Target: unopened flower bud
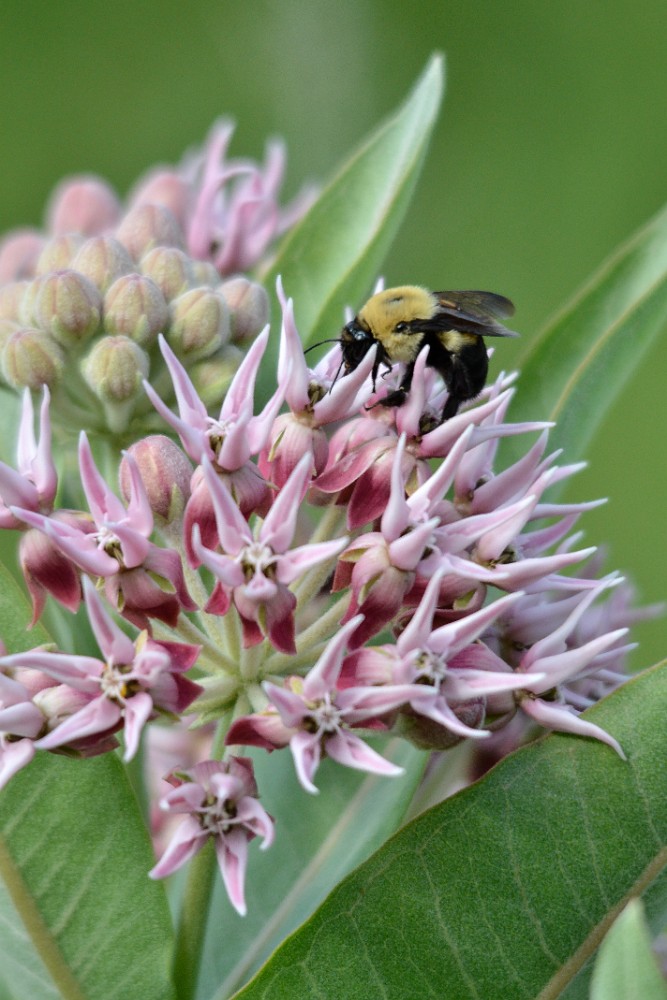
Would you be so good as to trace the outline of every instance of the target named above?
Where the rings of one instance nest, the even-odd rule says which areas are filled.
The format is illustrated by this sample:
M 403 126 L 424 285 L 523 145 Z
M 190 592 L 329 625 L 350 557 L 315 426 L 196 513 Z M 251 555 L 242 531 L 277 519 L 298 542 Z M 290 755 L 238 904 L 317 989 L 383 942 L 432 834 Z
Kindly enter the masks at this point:
M 104 327 L 109 334 L 129 337 L 142 346 L 147 347 L 153 343 L 159 333 L 165 331 L 168 325 L 169 315 L 167 304 L 161 291 L 151 279 L 141 274 L 133 273 L 121 277 L 109 288 L 104 299 Z
M 23 229 L 10 232 L 0 243 L 0 283 L 11 282 L 33 277 L 35 273 L 35 266 L 44 244 L 44 238 L 39 232 L 29 229 Z
M 401 710 L 392 730 L 411 742 L 420 750 L 443 751 L 455 746 L 464 738 L 424 715 L 418 714 L 408 707 Z M 471 728 L 480 728 L 485 718 L 485 702 L 482 697 L 458 705 L 450 706 L 460 722 Z
M 170 325 L 168 333 L 168 341 L 177 354 L 190 360 L 199 359 L 213 355 L 229 338 L 229 312 L 223 297 L 208 288 L 202 287 L 189 290 L 170 303 Z
M 60 270 L 69 268 L 74 257 L 84 242 L 84 237 L 78 234 L 71 233 L 61 235 L 51 239 L 45 244 L 37 261 L 35 271 L 38 276 L 56 270 Z
M 189 185 L 183 177 L 174 171 L 162 168 L 152 172 L 137 185 L 130 198 L 130 204 L 134 207 L 147 204 L 161 205 L 169 209 L 180 225 L 184 225 L 189 207 L 191 194 Z
M 2 355 L 2 368 L 4 376 L 8 383 L 17 389 L 27 387 L 35 391 L 46 385 L 52 387 L 60 380 L 65 366 L 65 360 L 62 350 L 49 335 L 39 330 L 24 327 L 15 331 L 6 342 Z
M 103 179 L 93 176 L 80 176 L 66 179 L 59 184 L 52 196 L 47 212 L 47 227 L 55 236 L 70 233 L 77 233 L 87 236 L 95 236 L 108 231 L 116 225 L 120 212 L 120 204 L 114 191 Z
M 119 241 L 124 245 L 135 261 L 139 261 L 145 254 L 155 247 L 164 246 L 184 248 L 184 236 L 176 218 L 166 206 L 154 204 L 143 204 L 132 209 L 124 218 L 117 230 L 116 235 Z
M 39 289 L 34 306 L 34 318 L 39 327 L 52 335 L 57 342 L 66 347 L 81 343 L 93 335 L 99 329 L 102 313 L 102 298 L 96 286 L 81 273 L 71 270 L 62 270 L 53 272 L 38 279 Z
M 72 268 L 79 271 L 91 280 L 103 294 L 120 276 L 133 272 L 135 268 L 131 258 L 124 246 L 112 237 L 106 236 L 98 236 L 89 239 L 81 246 L 72 261 Z
M 22 294 L 18 303 L 18 315 L 17 319 L 20 324 L 27 327 L 38 326 L 35 314 L 36 304 L 40 289 L 40 284 L 43 278 L 34 278 L 33 280 L 26 282 Z
M 246 278 L 239 276 L 225 281 L 218 287 L 218 291 L 224 296 L 231 313 L 231 336 L 233 340 L 240 340 L 248 338 L 254 338 L 264 327 L 269 319 L 269 300 L 267 292 L 261 285 Z
M 30 283 L 27 279 L 8 283 L 0 288 L 0 317 L 14 321 L 18 321 L 21 314 L 20 309 L 24 294 Z
M 151 435 L 130 446 L 128 451 L 137 464 L 157 526 L 164 526 L 181 519 L 190 494 L 190 482 L 192 475 L 192 466 L 183 451 L 170 439 L 164 435 Z M 129 503 L 130 495 L 130 475 L 127 461 L 124 457 L 120 466 L 120 484 L 123 497 Z
M 82 363 L 82 372 L 87 383 L 95 394 L 104 402 L 123 403 L 133 399 L 142 389 L 142 380 L 147 377 L 149 370 L 149 362 L 146 353 L 132 340 L 123 336 L 105 336 L 96 343 Z
M 141 261 L 141 271 L 155 282 L 161 290 L 165 298 L 170 301 L 192 287 L 194 283 L 194 274 L 191 260 L 183 251 L 172 247 L 156 247 L 143 257 Z
M 14 332 L 16 332 L 19 328 L 18 324 L 13 321 L 0 316 L 0 354 L 4 349 L 5 345 Z
M 206 286 L 220 290 L 217 286 L 219 286 L 220 276 L 214 265 L 209 261 L 193 259 L 192 264 L 196 286 Z

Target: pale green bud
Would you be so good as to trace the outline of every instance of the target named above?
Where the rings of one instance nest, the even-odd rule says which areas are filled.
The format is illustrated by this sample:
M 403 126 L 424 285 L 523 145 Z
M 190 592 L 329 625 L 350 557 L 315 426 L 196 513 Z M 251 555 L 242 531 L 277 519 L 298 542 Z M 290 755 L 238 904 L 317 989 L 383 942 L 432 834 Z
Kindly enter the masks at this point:
M 233 340 L 242 340 L 256 337 L 269 320 L 269 297 L 263 286 L 240 276 L 229 279 L 218 286 L 218 290 L 224 297 L 231 313 L 231 336 Z
M 215 289 L 219 284 L 220 280 L 220 276 L 215 266 L 212 262 L 203 260 L 193 260 L 192 263 L 194 274 L 195 282 L 197 286 L 207 286 Z
M 111 236 L 97 236 L 86 240 L 75 255 L 72 261 L 72 268 L 80 272 L 90 279 L 103 294 L 122 275 L 132 273 L 135 269 L 132 259 L 123 245 Z
M 44 384 L 52 388 L 61 378 L 65 367 L 65 358 L 61 349 L 47 333 L 31 328 L 23 327 L 15 331 L 7 340 L 2 355 L 2 369 L 6 381 L 16 389 L 29 388 L 37 392 Z
M 170 315 L 170 324 L 167 338 L 171 346 L 179 356 L 191 360 L 207 357 L 215 353 L 229 338 L 229 312 L 223 297 L 208 288 L 202 287 L 189 290 L 170 303 L 169 309 Z
M 19 319 L 22 300 L 30 282 L 26 280 L 22 280 L 9 283 L 0 287 L 0 317 L 16 321 Z
M 67 233 L 50 239 L 45 245 L 36 263 L 36 275 L 40 276 L 55 270 L 61 270 L 69 268 L 74 257 L 84 242 L 84 237 L 79 234 Z
M 140 264 L 141 272 L 152 279 L 158 286 L 166 299 L 170 301 L 190 288 L 194 286 L 194 273 L 191 259 L 181 250 L 171 247 L 156 247 L 143 257 Z
M 37 326 L 35 311 L 37 299 L 39 294 L 42 278 L 36 278 L 25 283 L 25 287 L 18 303 L 18 313 L 17 320 L 22 326 L 29 327 Z
M 66 348 L 84 342 L 99 330 L 102 313 L 102 298 L 96 286 L 81 273 L 71 270 L 62 270 L 49 273 L 36 281 L 40 287 L 34 304 L 34 316 L 37 326 L 50 333 L 58 343 Z
M 134 273 L 120 277 L 106 293 L 104 300 L 104 327 L 109 334 L 129 337 L 144 347 L 149 347 L 156 340 L 158 333 L 165 331 L 169 321 L 169 313 L 166 301 L 160 289 L 151 279 L 142 274 Z
M 124 336 L 106 336 L 98 340 L 81 364 L 82 373 L 87 383 L 97 397 L 106 402 L 125 402 L 134 398 L 142 389 L 142 380 L 147 377 L 149 370 L 149 358 L 137 343 Z
M 12 320 L 0 316 L 0 355 L 2 352 L 7 342 L 13 333 L 17 331 L 19 328 L 18 324 Z
M 184 250 L 184 235 L 173 213 L 166 206 L 155 204 L 143 204 L 130 210 L 121 223 L 116 232 L 117 239 L 123 244 L 135 261 L 139 261 L 145 254 L 155 247 L 160 246 L 176 247 Z

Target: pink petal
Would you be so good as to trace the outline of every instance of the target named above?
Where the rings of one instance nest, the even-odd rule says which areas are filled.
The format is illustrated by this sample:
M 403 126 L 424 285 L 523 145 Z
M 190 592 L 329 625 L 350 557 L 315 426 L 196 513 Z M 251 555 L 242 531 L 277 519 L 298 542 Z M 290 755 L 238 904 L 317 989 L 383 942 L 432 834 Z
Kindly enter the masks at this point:
M 248 843 L 247 835 L 238 827 L 234 827 L 229 832 L 215 838 L 215 847 L 219 865 L 227 893 L 231 903 L 241 916 L 246 915 L 246 907 L 244 895 L 244 882 L 247 863 Z
M 540 699 L 525 698 L 521 704 L 522 710 L 541 725 L 551 729 L 593 738 L 602 741 L 615 750 L 622 760 L 627 759 L 618 741 L 601 728 L 581 718 L 568 706 L 557 706 L 553 703 L 547 703 Z
M 309 700 L 316 700 L 335 690 L 337 681 L 341 670 L 343 658 L 348 640 L 356 628 L 362 624 L 363 616 L 357 615 L 346 623 L 329 642 L 316 663 L 304 679 L 303 684 L 304 697 Z
M 114 623 L 105 610 L 94 586 L 87 577 L 83 579 L 83 587 L 88 617 L 98 645 L 104 656 L 105 660 L 118 664 L 131 664 L 135 657 L 135 648 L 133 643 L 125 633 Z
M 178 828 L 159 862 L 153 868 L 148 874 L 152 879 L 159 879 L 171 874 L 192 858 L 204 845 L 209 836 L 194 817 L 187 817 Z
M 123 759 L 126 763 L 133 758 L 137 751 L 141 734 L 143 727 L 153 712 L 153 700 L 147 692 L 140 692 L 127 700 L 124 713 L 125 721 L 124 729 L 125 737 L 125 750 Z
M 93 700 L 83 708 L 71 716 L 35 744 L 38 749 L 52 749 L 89 736 L 104 733 L 117 727 L 121 719 L 121 712 L 120 707 L 103 696 Z
M 326 738 L 325 747 L 327 755 L 342 765 L 356 769 L 389 776 L 396 776 L 404 773 L 404 769 L 393 764 L 372 749 L 358 737 L 350 733 L 339 731 L 334 735 Z
M 29 739 L 21 739 L 14 742 L 0 741 L 0 789 L 4 788 L 8 781 L 23 767 L 31 761 L 35 753 L 35 744 Z
M 312 794 L 319 794 L 319 789 L 314 785 L 312 780 L 319 766 L 321 755 L 320 739 L 318 735 L 304 732 L 299 732 L 290 739 L 290 744 L 298 779 L 304 789 Z

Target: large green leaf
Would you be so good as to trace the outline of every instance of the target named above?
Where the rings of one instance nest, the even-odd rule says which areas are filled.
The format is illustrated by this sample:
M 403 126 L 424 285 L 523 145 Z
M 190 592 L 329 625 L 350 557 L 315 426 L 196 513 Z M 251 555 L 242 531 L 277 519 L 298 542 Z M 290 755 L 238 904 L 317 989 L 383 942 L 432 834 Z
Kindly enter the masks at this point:
M 315 995 L 333 1000 L 420 997 L 459 1000 L 469 997 L 556 998 L 589 959 L 629 897 L 660 886 L 662 912 L 667 911 L 667 880 L 658 878 L 667 863 L 667 796 L 665 792 L 667 665 L 643 673 L 586 715 L 618 737 L 629 758 L 625 763 L 603 744 L 571 736 L 553 735 L 506 758 L 482 780 L 409 824 L 333 892 L 321 908 L 280 950 L 240 995 L 244 1000 Z
M 317 784 L 321 791 L 316 797 L 305 792 L 296 779 L 293 760 L 289 751 L 267 755 L 263 750 L 252 753 L 263 804 L 276 820 L 276 841 L 267 853 L 251 849 L 246 890 L 248 915 L 240 919 L 229 905 L 219 879 L 212 906 L 205 956 L 197 996 L 202 1000 L 215 996 L 222 1000 L 246 980 L 284 939 L 307 918 L 345 875 L 372 854 L 400 824 L 422 775 L 426 756 L 402 741 L 392 740 L 388 746 L 377 748 L 407 771 L 402 777 L 389 778 L 352 771 L 326 759 L 318 770 Z M 221 942 L 233 942 L 233 947 L 221 947 Z
M 521 365 L 521 380 L 511 413 L 514 419 L 550 419 L 558 421 L 550 440 L 556 447 L 565 447 L 568 460 L 581 457 L 595 432 L 623 386 L 655 339 L 667 329 L 667 210 L 664 210 L 609 259 L 578 294 L 537 337 L 528 340 L 529 346 Z M 507 441 L 507 451 L 517 456 L 520 442 Z
M 303 340 L 310 343 L 336 335 L 342 325 L 345 305 L 357 306 L 369 293 L 409 203 L 424 157 L 441 99 L 443 87 L 443 59 L 435 55 L 403 105 L 344 165 L 298 225 L 288 235 L 264 280 L 270 288 L 278 275 L 282 275 L 285 292 L 294 299 L 296 320 Z M 264 371 L 274 376 L 278 338 L 272 336 Z
M 0 796 L 0 872 L 5 888 L 0 894 L 0 979 L 20 997 L 43 1000 L 56 996 L 74 1000 L 121 1000 L 137 996 L 145 1000 L 167 1000 L 174 995 L 168 974 L 173 933 L 163 886 L 148 879 L 147 874 L 155 859 L 133 794 L 119 760 L 113 754 L 91 760 L 76 761 L 43 753 L 11 780 Z

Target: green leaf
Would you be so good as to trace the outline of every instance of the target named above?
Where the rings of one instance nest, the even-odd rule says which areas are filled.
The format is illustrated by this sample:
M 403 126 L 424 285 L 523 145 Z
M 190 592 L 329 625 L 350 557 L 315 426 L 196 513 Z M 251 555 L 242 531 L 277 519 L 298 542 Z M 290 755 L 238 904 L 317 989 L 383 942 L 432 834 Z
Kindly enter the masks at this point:
M 651 942 L 643 913 L 643 908 L 639 900 L 632 900 L 616 920 L 602 943 L 593 974 L 590 996 L 591 1000 L 626 1000 L 631 996 L 640 997 L 644 1000 L 667 1000 L 667 987 L 661 975 L 651 948 Z
M 289 751 L 268 755 L 263 751 L 252 752 L 263 805 L 276 820 L 276 839 L 269 851 L 261 852 L 251 845 L 246 888 L 248 915 L 242 919 L 232 910 L 219 881 L 212 907 L 202 975 L 197 997 L 225 999 L 248 978 L 289 933 L 303 922 L 341 879 L 379 847 L 402 820 L 421 777 L 427 756 L 402 741 L 394 740 L 377 750 L 407 770 L 403 776 L 389 778 L 352 771 L 325 759 L 317 773 L 318 796 L 306 794 L 296 779 L 292 757 Z M 221 948 L 220 941 L 234 942 L 233 947 Z
M 629 377 L 667 324 L 667 209 L 663 211 L 613 255 L 564 309 L 531 343 L 521 365 L 521 379 L 511 412 L 512 419 L 547 419 L 559 421 L 551 436 L 551 444 L 566 448 L 568 460 L 581 457 L 603 419 Z M 506 451 L 518 458 L 520 443 L 508 441 Z
M 112 754 L 89 760 L 71 760 L 42 752 L 0 792 L 0 873 L 5 887 L 0 893 L 0 975 L 18 996 L 39 1000 L 62 997 L 68 1000 L 110 1000 L 141 996 L 142 1000 L 168 1000 L 174 995 L 168 972 L 173 933 L 163 885 L 146 877 L 155 860 L 135 799 L 118 758 Z
M 29 633 L 27 629 L 32 613 L 26 596 L 6 566 L 0 563 L 0 637 L 7 651 L 11 653 L 20 652 L 51 641 L 43 626 L 40 622 Z
M 593 953 L 626 900 L 656 886 L 667 862 L 667 798 L 664 779 L 667 754 L 667 665 L 644 672 L 585 715 L 618 737 L 629 757 L 626 763 L 598 741 L 553 734 L 506 758 L 482 780 L 410 823 L 332 893 L 312 918 L 286 942 L 240 995 L 244 1000 L 307 996 L 396 1000 L 409 996 L 459 1000 L 482 997 L 525 998 L 558 996 Z M 662 906 L 667 905 L 667 879 L 662 879 Z
M 336 335 L 342 326 L 345 306 L 355 306 L 368 296 L 377 277 L 384 257 L 399 227 L 415 186 L 438 110 L 443 90 L 443 61 L 441 56 L 434 56 L 404 104 L 348 161 L 325 189 L 307 214 L 285 239 L 264 281 L 268 289 L 273 286 L 277 275 L 282 275 L 285 293 L 294 299 L 296 321 L 304 342 L 311 343 Z M 275 377 L 278 337 L 271 337 L 265 371 Z

